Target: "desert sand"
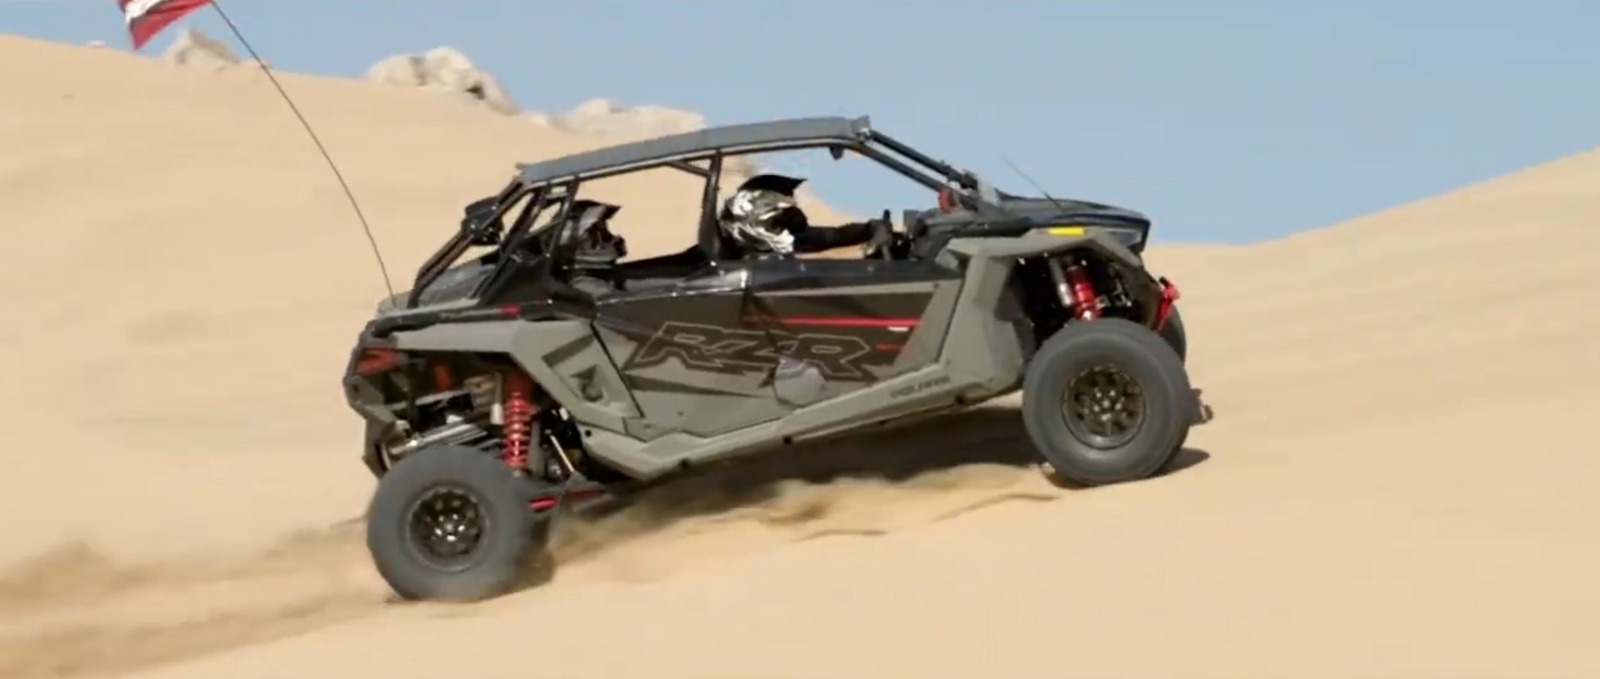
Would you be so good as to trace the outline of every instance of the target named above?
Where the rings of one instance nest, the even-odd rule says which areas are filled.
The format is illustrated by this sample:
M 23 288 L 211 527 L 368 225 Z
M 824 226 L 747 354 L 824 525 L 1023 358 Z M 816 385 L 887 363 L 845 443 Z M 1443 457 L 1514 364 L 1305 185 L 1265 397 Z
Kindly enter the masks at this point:
M 0 289 L 6 290 L 0 345 L 8 442 L 0 456 L 0 677 L 294 678 L 573 677 L 924 679 L 935 677 L 1600 677 L 1592 644 L 1600 602 L 1600 458 L 1585 420 L 1600 406 L 1600 284 L 1600 150 L 1583 153 L 1330 228 L 1249 246 L 1155 247 L 1149 260 L 1183 287 L 1194 377 L 1218 415 L 1191 435 L 1183 469 L 1151 481 L 1086 491 L 1053 487 L 1034 470 L 1012 403 L 996 403 L 909 433 L 870 437 L 804 455 L 804 469 L 776 461 L 685 484 L 606 520 L 567 519 L 560 529 L 558 578 L 545 587 L 475 606 L 395 605 L 366 560 L 359 518 L 373 483 L 357 458 L 358 426 L 336 387 L 351 338 L 384 290 L 366 242 L 321 160 L 259 70 L 183 68 L 123 53 L 0 36 L 0 225 Z M 427 92 L 330 78 L 281 74 L 359 195 L 397 283 L 455 226 L 462 203 L 497 190 L 514 163 L 579 150 L 597 141 Z M 607 185 L 629 243 L 640 254 L 686 246 L 697 198 L 693 182 L 670 173 Z

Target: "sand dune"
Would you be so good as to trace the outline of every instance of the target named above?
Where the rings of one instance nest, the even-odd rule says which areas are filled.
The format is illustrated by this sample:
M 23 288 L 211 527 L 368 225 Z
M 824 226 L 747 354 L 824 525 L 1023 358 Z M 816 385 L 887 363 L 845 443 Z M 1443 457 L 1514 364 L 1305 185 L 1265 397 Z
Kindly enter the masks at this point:
M 1600 504 L 1591 489 L 1600 478 L 1584 416 L 1600 402 L 1600 288 L 1586 278 L 1600 257 L 1600 151 L 1581 154 L 1335 227 L 1247 247 L 1158 248 L 1150 259 L 1183 285 L 1193 370 L 1219 417 L 1193 434 L 1182 471 L 1144 483 L 1090 491 L 1055 488 L 1030 469 L 1027 445 L 1008 403 L 799 455 L 805 466 L 762 460 L 692 480 L 611 516 L 568 519 L 558 530 L 556 580 L 543 588 L 473 607 L 396 606 L 367 564 L 357 519 L 372 485 L 355 456 L 356 425 L 334 387 L 351 334 L 383 291 L 365 242 L 315 152 L 258 71 L 182 69 L 123 54 L 0 36 L 0 216 L 13 245 L 0 250 L 0 285 L 11 292 L 0 344 L 10 438 L 0 475 L 0 511 L 9 518 L 0 561 L 0 677 L 352 677 L 516 676 L 705 677 L 1238 676 L 1583 677 L 1600 671 L 1585 645 L 1600 596 Z M 597 142 L 429 93 L 308 76 L 283 75 L 369 211 L 392 272 L 403 279 L 456 221 L 462 202 L 497 189 L 513 162 L 569 152 Z M 624 203 L 620 227 L 640 253 L 682 248 L 697 200 L 693 183 L 671 174 L 609 183 L 603 196 Z

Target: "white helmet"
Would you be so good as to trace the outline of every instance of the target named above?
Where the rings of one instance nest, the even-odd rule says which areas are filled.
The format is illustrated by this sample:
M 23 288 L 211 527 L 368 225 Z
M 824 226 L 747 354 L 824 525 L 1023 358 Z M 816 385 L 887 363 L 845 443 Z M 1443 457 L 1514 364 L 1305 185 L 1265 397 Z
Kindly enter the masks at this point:
M 748 180 L 726 200 L 719 216 L 719 223 L 725 234 L 747 250 L 757 253 L 787 255 L 794 252 L 794 235 L 779 221 L 786 211 L 797 208 L 793 192 L 804 180 L 769 174 L 756 176 Z

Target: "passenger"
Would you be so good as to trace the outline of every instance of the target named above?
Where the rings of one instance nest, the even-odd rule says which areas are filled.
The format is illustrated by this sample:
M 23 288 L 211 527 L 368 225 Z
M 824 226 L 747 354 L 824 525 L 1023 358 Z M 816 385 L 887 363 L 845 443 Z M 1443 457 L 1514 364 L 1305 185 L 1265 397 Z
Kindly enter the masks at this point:
M 608 294 L 623 289 L 623 283 L 616 269 L 617 262 L 627 254 L 625 239 L 609 230 L 609 219 L 620 210 L 619 206 L 594 201 L 578 200 L 571 206 L 571 212 L 576 216 L 566 236 L 571 258 L 571 285 L 592 295 Z

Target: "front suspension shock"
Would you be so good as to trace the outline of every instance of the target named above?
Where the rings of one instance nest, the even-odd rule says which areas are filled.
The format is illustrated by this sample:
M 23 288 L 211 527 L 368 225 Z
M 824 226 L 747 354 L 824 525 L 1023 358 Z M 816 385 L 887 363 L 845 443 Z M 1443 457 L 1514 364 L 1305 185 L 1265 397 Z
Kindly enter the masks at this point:
M 1073 264 L 1067 268 L 1067 274 L 1071 284 L 1071 291 L 1074 305 L 1072 310 L 1080 319 L 1091 320 L 1099 317 L 1102 311 L 1098 293 L 1091 277 L 1086 269 L 1078 264 Z
M 1063 268 L 1059 260 L 1052 258 L 1047 262 L 1056 285 L 1060 303 L 1065 307 L 1077 318 L 1084 320 L 1091 320 L 1100 316 L 1102 311 L 1098 292 L 1088 271 L 1082 264 L 1075 262 Z

